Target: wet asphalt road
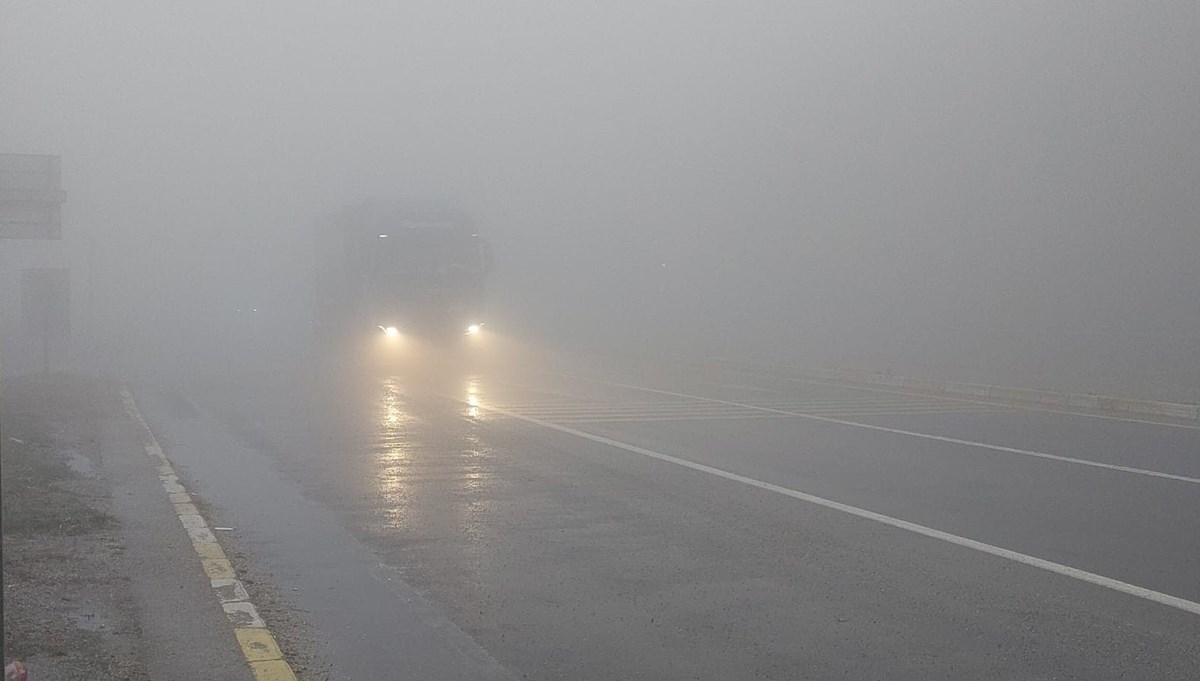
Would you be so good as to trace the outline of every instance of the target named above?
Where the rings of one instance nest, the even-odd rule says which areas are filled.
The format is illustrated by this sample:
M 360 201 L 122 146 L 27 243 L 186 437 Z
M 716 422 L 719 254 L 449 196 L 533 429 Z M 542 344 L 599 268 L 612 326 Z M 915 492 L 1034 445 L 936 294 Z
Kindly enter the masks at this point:
M 443 677 L 562 679 L 933 678 L 1078 679 L 1200 678 L 1200 614 L 845 512 L 755 484 L 765 483 L 1194 602 L 1200 598 L 1200 430 L 811 383 L 778 372 L 725 365 L 606 360 L 512 351 L 483 362 L 320 369 L 308 365 L 148 381 L 137 388 L 143 410 L 185 475 L 296 600 L 315 628 L 336 678 L 429 678 L 444 660 Z

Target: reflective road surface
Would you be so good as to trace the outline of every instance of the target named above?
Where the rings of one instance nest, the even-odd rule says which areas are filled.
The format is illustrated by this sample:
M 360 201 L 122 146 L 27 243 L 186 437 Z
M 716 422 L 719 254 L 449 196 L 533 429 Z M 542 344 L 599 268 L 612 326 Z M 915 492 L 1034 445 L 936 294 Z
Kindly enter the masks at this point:
M 147 418 L 187 480 L 267 572 L 314 630 L 319 655 L 335 678 L 724 679 L 1180 679 L 1200 676 L 1200 429 L 809 382 L 792 372 L 707 361 L 603 359 L 525 348 L 498 340 L 485 358 L 415 356 L 368 362 L 280 362 L 146 379 L 133 387 Z

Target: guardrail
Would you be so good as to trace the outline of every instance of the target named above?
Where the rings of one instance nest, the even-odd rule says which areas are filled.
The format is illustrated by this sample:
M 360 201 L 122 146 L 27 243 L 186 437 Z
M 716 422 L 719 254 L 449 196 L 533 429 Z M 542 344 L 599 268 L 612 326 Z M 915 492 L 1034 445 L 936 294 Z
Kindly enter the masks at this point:
M 1026 389 L 995 385 L 927 379 L 848 370 L 800 369 L 799 374 L 810 378 L 898 388 L 922 393 L 1062 407 L 1200 421 L 1200 405 L 1180 403 L 1130 399 L 1093 394 L 1071 393 Z

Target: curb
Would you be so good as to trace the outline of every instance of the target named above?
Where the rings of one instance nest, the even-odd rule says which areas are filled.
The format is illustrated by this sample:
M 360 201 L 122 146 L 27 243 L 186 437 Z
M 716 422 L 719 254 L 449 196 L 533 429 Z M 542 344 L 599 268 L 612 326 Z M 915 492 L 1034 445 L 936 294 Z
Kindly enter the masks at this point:
M 1200 405 L 1170 402 L 1130 399 L 1091 394 L 1055 392 L 986 384 L 948 381 L 888 375 L 880 373 L 848 370 L 794 369 L 802 376 L 815 379 L 898 388 L 928 394 L 978 398 L 999 401 L 1091 410 L 1196 421 L 1200 421 Z
M 121 396 L 127 414 L 144 432 L 145 452 L 155 466 L 164 489 L 173 505 L 182 526 L 188 535 L 202 567 L 233 629 L 234 635 L 246 661 L 257 681 L 297 681 L 297 677 L 286 661 L 275 639 L 266 626 L 212 531 L 194 504 L 191 496 L 180 482 L 174 469 L 137 407 L 129 389 L 122 387 Z

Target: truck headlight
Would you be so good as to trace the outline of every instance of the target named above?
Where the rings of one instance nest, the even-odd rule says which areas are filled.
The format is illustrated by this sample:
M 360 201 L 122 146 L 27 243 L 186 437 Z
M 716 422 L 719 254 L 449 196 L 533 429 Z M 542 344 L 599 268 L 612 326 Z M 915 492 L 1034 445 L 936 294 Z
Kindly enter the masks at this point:
M 382 325 L 378 327 L 385 335 L 393 337 L 398 336 L 400 332 L 398 328 L 394 326 L 386 326 L 382 326 Z

